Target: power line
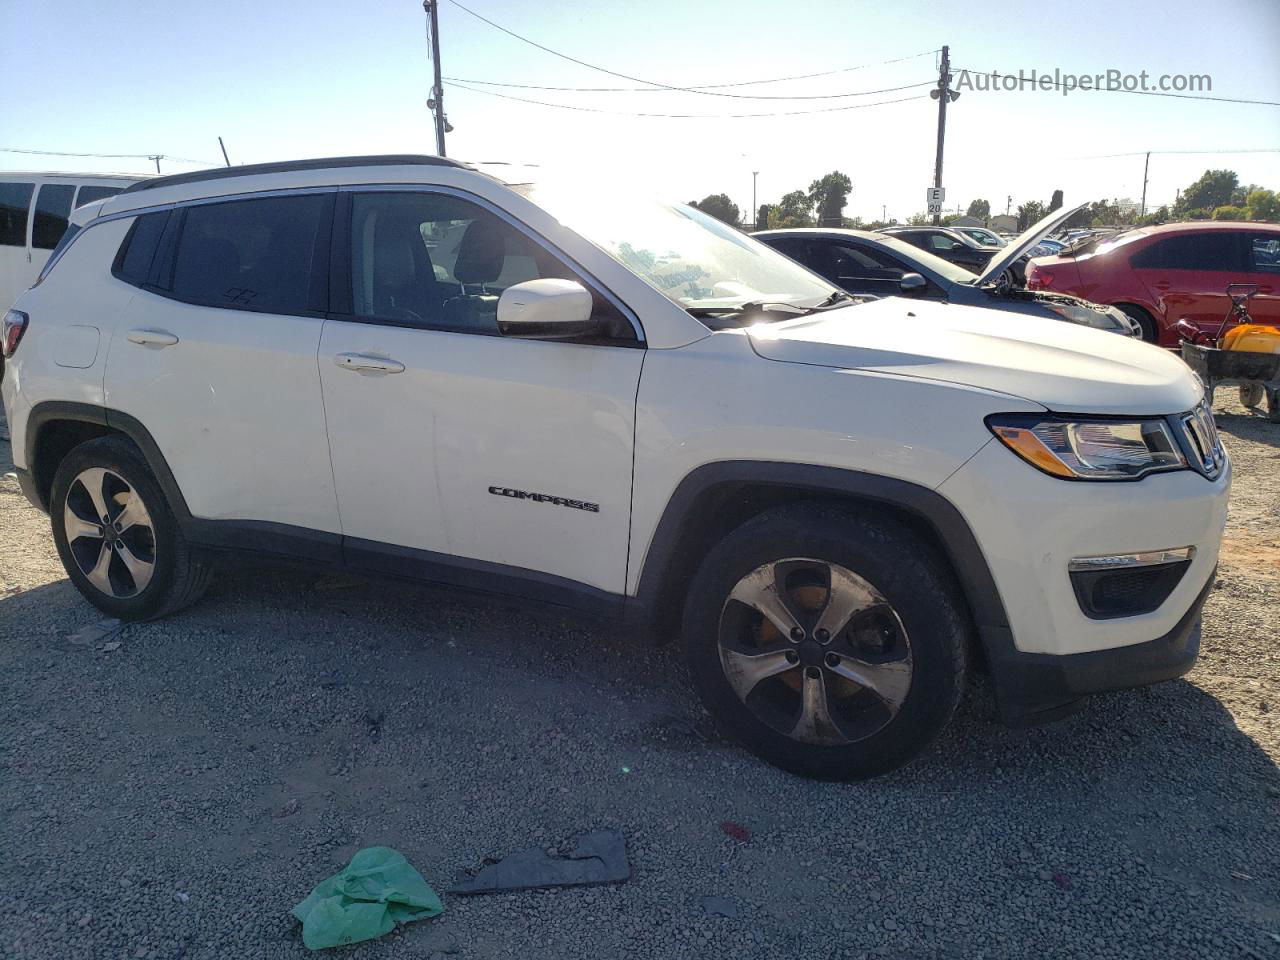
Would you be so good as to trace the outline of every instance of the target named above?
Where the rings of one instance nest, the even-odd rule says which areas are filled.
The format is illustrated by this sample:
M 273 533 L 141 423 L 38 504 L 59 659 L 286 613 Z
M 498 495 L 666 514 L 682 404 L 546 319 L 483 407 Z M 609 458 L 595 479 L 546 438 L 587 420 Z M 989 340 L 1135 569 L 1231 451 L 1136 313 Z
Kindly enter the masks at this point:
M 1088 90 L 1081 90 L 1075 85 L 1069 89 L 1086 93 L 1093 92 L 1139 95 L 1242 104 L 1280 106 L 1280 101 L 1270 101 L 1239 98 L 1221 97 L 1199 94 L 1191 94 L 1157 91 L 1114 89 L 1094 87 Z M 1064 86 L 1062 82 L 1053 80 L 1046 75 L 1038 75 L 1033 86 L 1038 86 L 1045 83 L 1054 87 Z M 967 72 L 982 75 L 1013 77 L 1013 74 L 1000 74 L 996 71 L 976 70 L 968 68 L 958 68 Z
M 56 156 L 109 159 L 131 159 L 152 160 L 156 158 L 157 154 L 143 154 L 139 155 L 125 154 L 112 154 L 69 152 L 23 149 L 19 148 L 0 147 L 0 152 L 44 156 Z M 197 159 L 192 159 L 160 154 L 159 159 L 212 166 L 217 166 L 216 162 Z
M 446 77 L 450 81 L 506 88 L 568 92 L 602 93 L 609 92 L 634 92 L 657 93 L 682 92 L 701 92 L 702 88 L 646 87 L 623 88 L 619 87 L 594 88 L 550 86 Z M 931 79 L 915 83 L 872 90 L 810 95 L 733 95 L 741 99 L 772 100 L 784 101 L 834 99 L 881 94 L 934 85 L 937 80 Z
M 446 81 L 447 85 L 471 92 L 529 104 L 575 111 L 629 117 L 689 119 L 717 119 L 791 116 L 844 111 L 917 100 L 928 99 L 927 94 L 874 102 L 806 110 L 735 114 L 687 114 L 615 111 L 575 105 L 553 103 L 505 94 L 494 91 L 477 89 L 455 81 Z
M 1138 151 L 1105 155 L 1092 155 L 1079 157 L 1075 159 L 1099 159 L 1138 156 L 1150 154 L 1159 155 L 1199 155 L 1232 154 L 1280 153 L 1280 148 L 1245 148 L 1243 149 L 1206 150 L 1162 150 Z
M 605 68 L 555 50 L 504 27 L 455 0 L 449 0 L 452 4 L 477 19 L 518 40 L 559 58 L 605 74 L 653 88 L 704 95 L 748 99 L 776 99 L 722 92 L 720 88 L 778 82 L 795 79 L 806 79 L 859 69 L 879 64 L 868 64 L 800 76 L 700 86 L 678 86 L 638 77 Z M 933 54 L 936 50 L 929 50 L 910 56 L 883 61 L 879 63 L 893 63 Z M 601 90 L 585 92 L 615 92 Z

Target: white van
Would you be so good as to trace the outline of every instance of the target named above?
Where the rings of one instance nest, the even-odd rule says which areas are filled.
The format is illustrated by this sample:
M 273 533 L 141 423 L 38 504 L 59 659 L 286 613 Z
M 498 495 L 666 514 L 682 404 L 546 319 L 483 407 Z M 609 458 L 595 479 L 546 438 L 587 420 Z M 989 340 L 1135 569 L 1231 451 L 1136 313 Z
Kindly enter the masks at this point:
M 0 172 L 0 308 L 7 309 L 21 293 L 34 283 L 53 249 L 66 231 L 72 210 L 91 202 L 112 196 L 145 177 L 119 175 L 32 172 Z

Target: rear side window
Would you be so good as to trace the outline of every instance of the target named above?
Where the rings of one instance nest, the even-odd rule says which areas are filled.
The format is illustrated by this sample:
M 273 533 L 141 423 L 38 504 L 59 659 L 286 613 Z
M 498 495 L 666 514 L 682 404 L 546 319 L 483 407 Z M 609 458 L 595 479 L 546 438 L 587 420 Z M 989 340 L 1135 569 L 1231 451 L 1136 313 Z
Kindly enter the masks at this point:
M 78 208 L 92 202 L 121 193 L 122 187 L 87 185 L 82 185 L 79 190 L 74 206 Z
M 37 197 L 32 235 L 32 248 L 53 250 L 66 231 L 69 220 L 75 188 L 73 184 L 45 184 L 40 187 Z
M 148 281 L 153 261 L 169 214 L 163 212 L 143 215 L 135 219 L 117 254 L 112 273 L 118 278 L 139 287 Z
M 317 233 L 330 197 L 319 194 L 277 197 L 197 205 L 186 208 L 174 258 L 171 288 L 173 297 L 206 305 L 274 313 L 295 314 L 312 312 L 308 305 Z
M 1274 234 L 1253 235 L 1250 239 L 1250 251 L 1253 262 L 1253 270 L 1257 272 L 1280 273 L 1280 235 Z
M 25 247 L 29 208 L 34 188 L 34 183 L 0 182 L 0 245 Z
M 1249 269 L 1239 234 L 1219 231 L 1206 231 L 1199 233 L 1172 236 L 1157 241 L 1134 254 L 1130 261 L 1132 267 L 1140 269 L 1168 269 L 1214 271 L 1241 271 Z

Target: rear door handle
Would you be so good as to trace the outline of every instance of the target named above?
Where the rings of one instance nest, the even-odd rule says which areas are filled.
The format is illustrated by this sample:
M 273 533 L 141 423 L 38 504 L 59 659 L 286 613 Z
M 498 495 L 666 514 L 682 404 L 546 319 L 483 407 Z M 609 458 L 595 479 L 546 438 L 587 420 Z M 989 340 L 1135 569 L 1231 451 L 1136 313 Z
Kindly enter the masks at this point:
M 393 374 L 403 372 L 405 368 L 404 364 L 389 358 L 357 353 L 343 353 L 334 356 L 334 363 L 340 368 L 354 371 L 364 375 L 387 374 Z
M 133 343 L 150 347 L 161 348 L 179 343 L 179 338 L 167 331 L 155 329 L 144 329 L 140 328 L 128 331 L 128 340 Z

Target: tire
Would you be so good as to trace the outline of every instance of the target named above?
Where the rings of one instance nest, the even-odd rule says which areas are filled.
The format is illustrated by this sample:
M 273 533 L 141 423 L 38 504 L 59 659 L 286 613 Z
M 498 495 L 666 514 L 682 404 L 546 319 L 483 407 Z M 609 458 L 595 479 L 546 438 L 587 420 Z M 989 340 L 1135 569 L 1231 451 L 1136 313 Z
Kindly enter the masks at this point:
M 50 516 L 54 539 L 60 558 L 72 582 L 86 599 L 109 616 L 131 621 L 154 620 L 198 601 L 211 580 L 212 566 L 206 557 L 188 547 L 170 507 L 141 452 L 131 441 L 117 435 L 88 441 L 72 449 L 55 471 L 50 498 Z M 103 506 L 113 524 L 103 524 L 97 515 Z
M 711 550 L 699 568 L 686 600 L 682 631 L 691 678 L 706 707 L 726 733 L 765 761 L 798 775 L 825 780 L 863 780 L 897 768 L 924 750 L 949 723 L 965 688 L 971 629 L 958 588 L 936 551 L 897 521 L 868 517 L 835 504 L 805 503 L 769 510 L 733 531 Z M 823 632 L 822 623 L 839 626 L 838 607 L 853 611 L 843 627 Z M 771 604 L 785 595 L 781 613 Z M 797 625 L 804 637 L 794 640 Z
M 1115 304 L 1118 308 L 1141 326 L 1143 341 L 1150 343 L 1157 343 L 1157 332 L 1155 320 L 1145 309 L 1132 304 Z
M 1266 392 L 1264 387 L 1258 383 L 1250 383 L 1239 386 L 1239 395 L 1240 403 L 1247 408 L 1252 408 L 1260 406 L 1266 397 Z

